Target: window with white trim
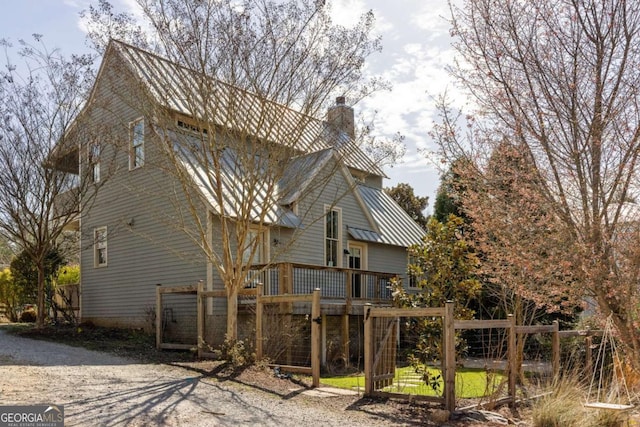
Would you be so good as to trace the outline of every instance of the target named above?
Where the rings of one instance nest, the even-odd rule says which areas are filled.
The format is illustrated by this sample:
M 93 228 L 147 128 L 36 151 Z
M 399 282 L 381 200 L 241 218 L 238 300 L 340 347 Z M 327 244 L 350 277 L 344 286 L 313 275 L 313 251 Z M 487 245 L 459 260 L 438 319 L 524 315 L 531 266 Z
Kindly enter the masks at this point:
M 145 156 L 144 149 L 144 119 L 139 119 L 131 123 L 130 128 L 130 156 L 129 161 L 130 169 L 135 169 L 144 165 Z
M 91 176 L 92 182 L 96 183 L 100 182 L 101 176 L 100 151 L 100 146 L 97 144 L 92 144 L 89 149 L 89 163 L 92 171 Z
M 94 229 L 94 267 L 102 267 L 107 265 L 107 227 L 100 227 Z
M 325 265 L 332 267 L 341 267 L 340 258 L 340 252 L 341 246 L 340 242 L 341 230 L 341 208 L 327 208 L 327 212 L 325 216 Z

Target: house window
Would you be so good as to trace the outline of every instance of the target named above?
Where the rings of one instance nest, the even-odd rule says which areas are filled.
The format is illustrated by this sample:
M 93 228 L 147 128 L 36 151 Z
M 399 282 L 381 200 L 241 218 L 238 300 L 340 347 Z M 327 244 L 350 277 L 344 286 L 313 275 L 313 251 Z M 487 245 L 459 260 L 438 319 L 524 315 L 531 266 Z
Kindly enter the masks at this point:
M 134 169 L 143 166 L 144 162 L 144 119 L 139 119 L 131 124 L 131 130 L 130 163 L 130 169 Z
M 268 236 L 268 230 L 264 230 L 261 232 L 256 228 L 251 227 L 247 232 L 247 236 L 243 245 L 243 251 L 242 255 L 243 259 L 243 264 L 247 266 L 266 263 L 268 259 L 268 249 L 267 242 L 269 241 Z
M 195 124 L 187 120 L 177 120 L 177 126 L 180 128 L 196 134 L 203 134 L 207 136 L 208 132 L 206 128 L 202 128 Z
M 100 152 L 100 146 L 96 144 L 92 144 L 89 150 L 89 162 L 91 166 L 92 170 L 91 178 L 93 182 L 97 183 L 100 182 L 101 175 Z
M 358 270 L 367 269 L 367 246 L 362 243 L 348 242 L 348 268 L 351 269 Z M 351 280 L 351 296 L 354 298 L 362 298 L 366 297 L 366 285 L 363 280 L 363 275 L 352 271 Z
M 325 265 L 332 267 L 333 266 L 340 267 L 340 241 L 341 219 L 341 210 L 338 208 L 332 208 L 327 210 L 325 221 Z
M 107 227 L 102 227 L 94 229 L 94 267 L 100 267 L 107 265 Z

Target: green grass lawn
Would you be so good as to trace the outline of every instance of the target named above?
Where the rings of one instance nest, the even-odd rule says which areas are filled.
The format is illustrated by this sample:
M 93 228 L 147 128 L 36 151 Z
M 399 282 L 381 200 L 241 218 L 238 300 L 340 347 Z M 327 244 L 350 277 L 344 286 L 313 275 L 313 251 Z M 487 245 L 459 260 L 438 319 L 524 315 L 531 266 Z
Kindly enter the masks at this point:
M 456 398 L 476 398 L 488 395 L 495 391 L 502 382 L 506 381 L 506 376 L 500 372 L 489 373 L 482 369 L 461 368 L 456 370 Z M 437 391 L 425 383 L 420 374 L 416 373 L 414 367 L 397 368 L 393 384 L 381 391 L 418 395 L 441 396 L 443 388 L 442 378 L 437 380 Z M 357 375 L 329 377 L 321 377 L 321 384 L 342 388 L 364 390 L 365 379 L 363 374 Z M 429 375 L 434 378 L 440 375 L 440 369 L 429 368 Z

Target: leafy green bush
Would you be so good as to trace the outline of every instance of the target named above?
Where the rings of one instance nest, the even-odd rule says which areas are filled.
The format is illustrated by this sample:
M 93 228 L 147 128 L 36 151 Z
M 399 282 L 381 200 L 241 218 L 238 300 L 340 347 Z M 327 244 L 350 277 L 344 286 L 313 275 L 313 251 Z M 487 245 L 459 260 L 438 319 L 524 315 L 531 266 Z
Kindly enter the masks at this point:
M 15 283 L 13 277 L 9 268 L 6 268 L 0 272 L 0 304 L 4 305 L 6 317 L 12 322 L 18 322 L 18 309 L 21 303 L 20 294 L 20 290 Z
M 68 265 L 62 267 L 58 269 L 57 280 L 57 284 L 60 285 L 78 284 L 80 281 L 80 265 Z

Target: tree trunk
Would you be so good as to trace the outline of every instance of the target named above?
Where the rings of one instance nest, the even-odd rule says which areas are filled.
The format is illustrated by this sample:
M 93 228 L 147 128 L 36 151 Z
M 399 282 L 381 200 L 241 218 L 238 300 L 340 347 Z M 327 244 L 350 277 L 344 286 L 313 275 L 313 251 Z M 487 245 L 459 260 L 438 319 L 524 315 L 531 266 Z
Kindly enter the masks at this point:
M 36 328 L 40 329 L 44 327 L 45 314 L 45 270 L 44 261 L 39 261 L 37 266 L 38 270 L 37 304 Z
M 226 339 L 233 342 L 237 341 L 237 326 L 238 304 L 238 288 L 235 286 L 227 287 L 227 326 Z

